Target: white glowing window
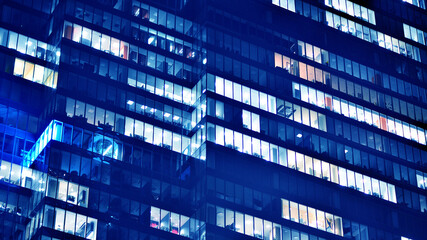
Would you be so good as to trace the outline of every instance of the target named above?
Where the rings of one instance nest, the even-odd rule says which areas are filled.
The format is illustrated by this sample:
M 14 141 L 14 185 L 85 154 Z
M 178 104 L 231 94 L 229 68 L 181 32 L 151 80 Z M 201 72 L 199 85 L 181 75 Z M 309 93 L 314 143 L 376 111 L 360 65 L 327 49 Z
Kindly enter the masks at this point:
M 104 52 L 110 53 L 110 37 L 104 34 L 102 34 L 101 41 L 101 51 L 106 51 Z
M 56 208 L 55 215 L 55 224 L 54 228 L 55 230 L 64 231 L 64 227 L 65 211 L 62 209 L 60 209 Z
M 298 208 L 298 204 L 294 202 L 291 201 L 290 204 L 290 220 L 295 222 L 299 222 L 299 218 L 298 215 L 299 215 Z
M 251 106 L 258 108 L 259 108 L 259 92 L 253 89 L 250 89 L 251 101 Z
M 222 145 L 223 147 L 224 143 L 224 128 L 220 126 L 216 126 L 216 144 Z
M 372 193 L 372 191 L 371 178 L 365 175 L 363 175 L 364 191 L 365 194 L 367 194 L 371 195 Z
M 408 124 L 404 122 L 402 122 L 403 128 L 404 137 L 408 139 L 412 138 L 411 137 L 410 128 L 409 129 L 409 124 Z
M 260 92 L 259 94 L 260 108 L 265 111 L 268 111 L 268 105 L 267 98 L 267 94 Z
M 252 216 L 245 214 L 245 234 L 249 236 L 253 236 L 254 232 L 254 227 L 253 216 Z
M 220 101 L 217 100 L 216 102 L 216 106 L 215 109 L 216 107 L 215 113 L 216 117 L 220 119 L 224 119 L 224 103 Z
M 356 107 L 354 103 L 349 102 L 349 117 L 356 120 L 357 119 L 356 116 Z
M 313 161 L 313 166 L 314 172 L 313 170 L 313 175 L 319 178 L 321 178 L 322 174 L 322 161 L 319 160 L 314 158 Z
M 251 118 L 251 113 L 245 110 L 242 110 L 242 115 L 243 127 L 250 129 L 252 129 Z
M 337 184 L 339 184 L 338 168 L 336 165 L 330 164 L 331 176 L 331 181 Z
M 310 123 L 311 127 L 325 131 L 326 131 L 326 127 L 324 126 L 323 125 L 321 121 L 319 121 L 318 114 L 317 112 L 310 110 Z M 319 114 L 319 117 L 323 115 L 321 114 Z
M 257 157 L 261 157 L 260 144 L 260 140 L 255 138 L 252 138 L 252 146 L 253 152 L 252 154 Z
M 101 49 L 101 33 L 94 31 L 93 30 L 92 37 L 91 46 L 96 49 L 99 50 Z
M 252 154 L 252 146 L 251 137 L 246 135 L 243 135 L 243 152 L 248 154 Z
M 134 128 L 134 119 L 132 118 L 126 117 L 125 130 L 125 135 L 128 136 L 133 136 Z
M 305 168 L 305 166 L 304 155 L 300 153 L 296 153 L 296 164 L 297 168 L 295 168 L 299 171 L 304 172 Z
M 165 130 L 163 132 L 163 146 L 171 150 L 172 150 L 172 132 Z
M 191 89 L 183 87 L 183 99 L 184 103 L 190 105 L 192 102 L 191 93 Z
M 224 79 L 217 76 L 216 75 L 215 82 L 215 92 L 220 95 L 224 95 Z
M 299 204 L 299 221 L 301 224 L 308 225 L 307 211 L 307 207 L 303 205 Z
M 308 156 L 306 156 L 304 157 L 305 165 L 305 173 L 311 175 L 315 174 L 314 173 L 313 164 L 312 158 Z
M 390 184 L 388 184 L 388 191 L 389 197 L 389 201 L 396 203 L 396 196 L 395 189 L 394 185 Z
M 315 228 L 317 228 L 317 224 L 316 211 L 315 209 L 308 207 L 308 218 L 309 226 Z
M 365 119 L 364 114 L 363 107 L 359 105 L 357 105 L 357 120 L 363 122 Z
M 325 216 L 323 211 L 317 210 L 316 209 L 317 217 L 317 225 L 318 229 L 324 230 L 325 232 Z
M 402 137 L 403 137 L 403 131 L 402 124 L 400 120 L 395 120 L 394 123 L 395 121 L 396 133 L 396 134 Z
M 287 166 L 292 169 L 296 169 L 296 159 L 295 152 L 291 150 L 288 150 L 287 152 L 288 162 Z
M 44 67 L 39 65 L 35 65 L 34 77 L 33 81 L 38 83 L 42 83 L 44 79 L 44 73 L 45 69 Z
M 322 108 L 325 108 L 325 96 L 323 92 L 319 91 L 317 91 L 317 103 L 316 105 Z
M 226 128 L 225 131 L 224 135 L 225 139 L 225 146 L 232 148 L 233 148 L 233 131 L 229 129 Z
M 379 181 L 380 187 L 380 196 L 383 200 L 384 199 L 388 201 L 389 200 L 388 196 L 387 183 L 383 182 L 384 181 Z
M 234 145 L 235 149 L 241 152 L 243 151 L 243 145 L 242 134 L 237 132 L 234 132 Z
M 265 161 L 270 161 L 269 150 L 269 143 L 264 141 L 261 141 L 261 153 L 262 159 L 267 160 Z
M 245 86 L 242 86 L 242 91 L 243 101 L 245 104 L 249 104 L 250 106 L 251 99 L 250 94 L 251 96 L 250 90 L 251 89 Z
M 372 125 L 372 115 L 371 110 L 364 108 L 365 112 L 364 111 L 365 118 L 365 122 L 369 124 L 370 125 Z
M 157 127 L 154 127 L 154 137 L 153 144 L 155 145 L 162 146 L 162 138 L 163 134 L 162 133 L 162 129 Z
M 333 98 L 333 108 L 334 112 L 339 113 L 340 115 L 341 111 L 340 106 L 340 102 L 338 98 L 334 97 Z
M 278 146 L 273 144 L 268 145 L 270 146 L 270 161 L 276 163 L 277 165 L 278 161 Z
M 426 135 L 423 129 L 419 128 L 418 129 L 418 139 L 419 143 L 423 144 L 424 146 L 426 143 Z
M 115 38 L 111 38 L 111 51 L 113 55 L 118 56 L 119 56 L 120 42 L 119 40 Z
M 356 189 L 355 176 L 354 172 L 350 170 L 347 170 L 348 186 L 350 188 Z
M 302 107 L 301 109 L 302 123 L 305 125 L 310 126 L 310 122 L 309 109 Z
M 252 113 L 251 114 L 251 126 L 253 131 L 260 132 L 260 118 L 258 114 Z
M 31 56 L 35 57 L 36 53 L 37 44 L 37 40 L 30 38 L 28 38 L 27 45 L 26 43 L 27 47 L 26 53 Z
M 153 143 L 153 125 L 145 123 L 144 126 L 144 140 L 149 143 Z
M 76 42 L 80 42 L 81 41 L 82 27 L 80 25 L 74 24 L 73 25 L 73 33 L 72 40 Z
M 83 27 L 82 34 L 82 44 L 89 46 L 91 46 L 91 39 L 92 31 L 90 29 Z
M 347 187 L 347 180 L 346 169 L 345 169 L 341 167 L 339 167 L 339 173 L 340 185 L 343 186 Z
M 287 166 L 287 150 L 285 148 L 279 147 L 279 164 L 283 166 Z
M 274 114 L 276 114 L 276 97 L 269 95 L 268 96 L 268 100 L 269 106 L 267 107 L 269 107 L 268 111 Z
M 173 151 L 177 152 L 181 152 L 181 135 L 174 133 L 173 134 Z
M 242 101 L 241 89 L 241 85 L 236 83 L 233 83 L 233 99 L 240 102 Z
M 363 176 L 364 175 L 360 175 L 362 174 L 356 172 L 355 174 L 356 184 L 356 190 L 364 192 Z
M 232 82 L 228 80 L 225 80 L 225 96 L 232 99 L 233 97 L 233 89 Z
M 347 101 L 343 100 L 341 100 L 341 110 L 343 115 L 347 117 L 349 117 L 349 112 L 348 105 Z

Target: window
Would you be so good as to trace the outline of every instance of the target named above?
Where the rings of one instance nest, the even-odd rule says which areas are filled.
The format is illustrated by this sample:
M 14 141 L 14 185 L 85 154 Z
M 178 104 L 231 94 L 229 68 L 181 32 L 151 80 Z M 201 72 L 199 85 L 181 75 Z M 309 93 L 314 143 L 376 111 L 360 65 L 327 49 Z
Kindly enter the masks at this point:
M 0 29 L 0 45 L 6 47 L 8 35 L 8 30 L 1 28 Z
M 308 225 L 307 211 L 307 207 L 303 205 L 300 204 L 299 207 L 299 221 L 301 224 Z
M 215 140 L 216 138 L 216 144 L 223 145 L 224 145 L 224 128 L 219 126 L 216 126 L 216 135 Z
M 216 117 L 220 119 L 224 119 L 224 103 L 220 101 L 217 100 L 216 103 L 216 109 L 215 114 L 216 112 Z
M 110 37 L 104 34 L 102 34 L 101 41 L 101 51 L 103 51 L 109 53 L 110 53 Z
M 24 73 L 23 77 L 28 80 L 32 80 L 33 78 L 35 64 L 28 62 L 26 62 L 25 65 L 24 69 Z
M 263 226 L 262 222 L 263 223 L 262 219 L 255 217 L 254 218 L 254 236 L 257 238 L 261 238 L 262 240 L 263 236 Z
M 242 110 L 242 115 L 243 127 L 250 129 L 252 129 L 251 113 L 245 110 Z
M 252 130 L 258 132 L 260 132 L 260 118 L 258 114 L 252 113 L 251 114 L 251 122 Z
M 14 70 L 13 74 L 16 76 L 22 77 L 24 72 L 24 69 L 25 61 L 24 61 L 20 59 L 16 58 L 15 61 Z
M 64 231 L 64 224 L 65 214 L 65 210 L 57 208 L 55 212 L 55 223 L 54 228 L 55 230 Z
M 325 216 L 323 211 L 316 210 L 317 216 L 317 226 L 318 224 L 317 228 L 323 230 L 325 230 Z
M 215 92 L 220 95 L 224 95 L 224 83 L 223 78 L 217 77 L 216 77 L 215 82 Z
M 259 92 L 253 89 L 250 90 L 251 106 L 258 108 L 259 108 Z
M 249 236 L 254 236 L 254 230 L 253 217 L 249 215 L 245 214 L 245 234 Z
M 242 86 L 242 90 L 243 102 L 246 104 L 250 104 L 251 100 L 251 96 L 250 95 L 251 93 L 250 88 L 246 87 L 247 86 Z

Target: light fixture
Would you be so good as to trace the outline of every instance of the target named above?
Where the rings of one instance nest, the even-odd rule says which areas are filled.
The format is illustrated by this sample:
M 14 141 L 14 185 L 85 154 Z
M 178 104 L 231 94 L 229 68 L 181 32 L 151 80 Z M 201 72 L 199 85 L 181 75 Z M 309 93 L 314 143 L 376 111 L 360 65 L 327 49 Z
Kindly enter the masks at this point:
M 204 58 L 202 62 L 204 65 L 207 63 L 207 58 Z
M 170 115 L 170 113 L 166 113 L 165 112 L 164 117 L 169 117 Z
M 105 156 L 112 147 L 112 146 L 111 144 L 108 148 L 107 146 L 107 150 L 106 148 L 102 155 Z
M 179 120 L 180 117 L 178 116 L 174 116 L 173 119 L 174 120 L 176 121 Z
M 150 36 L 148 39 L 148 44 L 151 45 L 151 44 L 154 40 L 155 39 L 154 36 Z
M 296 137 L 301 138 L 302 136 L 302 134 L 300 133 L 296 135 L 298 136 Z
M 128 100 L 127 103 L 129 105 L 133 105 L 134 103 L 134 101 L 130 100 Z

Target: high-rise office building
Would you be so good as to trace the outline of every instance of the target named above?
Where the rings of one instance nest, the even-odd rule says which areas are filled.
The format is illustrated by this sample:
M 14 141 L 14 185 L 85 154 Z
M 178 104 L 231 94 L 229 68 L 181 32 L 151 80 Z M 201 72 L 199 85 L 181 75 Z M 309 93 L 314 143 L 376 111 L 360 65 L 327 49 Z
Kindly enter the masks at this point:
M 419 240 L 427 238 L 427 17 L 425 0 L 94 0 L 0 0 L 0 239 L 17 240 L 99 239 L 104 240 L 128 239 L 133 240 L 192 239 L 337 240 Z

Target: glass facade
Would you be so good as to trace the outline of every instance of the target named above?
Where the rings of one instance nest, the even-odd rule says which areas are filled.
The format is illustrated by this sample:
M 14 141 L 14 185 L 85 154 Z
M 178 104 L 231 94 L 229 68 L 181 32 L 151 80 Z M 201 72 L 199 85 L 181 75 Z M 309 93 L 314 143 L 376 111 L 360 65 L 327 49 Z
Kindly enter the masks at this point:
M 383 0 L 373 1 L 341 0 L 102 0 L 14 0 L 0 2 L 0 239 L 27 240 L 92 239 L 108 240 L 119 239 L 145 240 L 184 239 L 209 240 L 246 239 L 282 240 L 419 240 L 424 239 L 427 208 L 427 47 L 425 0 Z

